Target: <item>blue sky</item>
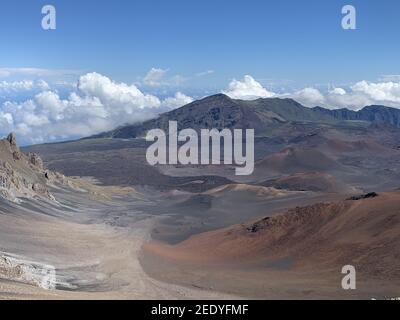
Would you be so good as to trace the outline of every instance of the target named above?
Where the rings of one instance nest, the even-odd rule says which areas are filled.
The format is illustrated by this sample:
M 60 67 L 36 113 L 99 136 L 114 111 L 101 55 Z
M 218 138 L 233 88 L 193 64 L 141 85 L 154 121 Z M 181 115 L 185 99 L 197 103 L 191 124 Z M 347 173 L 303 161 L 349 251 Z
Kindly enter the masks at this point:
M 264 82 L 272 81 L 283 82 L 292 81 L 300 86 L 329 83 L 346 83 L 363 79 L 375 79 L 384 74 L 400 73 L 399 58 L 400 51 L 398 37 L 400 29 L 400 2 L 393 0 L 346 1 L 294 0 L 268 1 L 264 0 L 234 1 L 208 1 L 172 1 L 156 0 L 137 1 L 119 0 L 115 1 L 73 0 L 64 1 L 2 0 L 0 6 L 0 35 L 3 49 L 0 53 L 1 64 L 6 67 L 30 67 L 95 71 L 105 74 L 117 80 L 129 82 L 144 74 L 152 67 L 169 69 L 171 73 L 187 76 L 208 70 L 216 71 L 210 78 L 196 81 L 193 86 L 211 85 L 224 86 L 228 79 L 250 74 Z M 342 5 L 352 3 L 357 9 L 358 31 L 345 31 L 340 26 Z M 42 5 L 51 3 L 56 7 L 58 28 L 54 31 L 43 31 L 40 26 Z
M 398 39 L 400 28 L 400 2 L 396 0 L 328 0 L 284 0 L 278 1 L 256 0 L 241 1 L 213 0 L 192 1 L 175 0 L 117 1 L 71 0 L 1 0 L 0 8 L 0 123 L 10 123 L 8 127 L 28 136 L 32 135 L 31 126 L 48 123 L 61 127 L 60 121 L 67 115 L 48 111 L 60 102 L 58 109 L 71 114 L 71 105 L 80 112 L 79 106 L 88 108 L 94 104 L 116 103 L 117 98 L 110 95 L 116 92 L 120 95 L 127 92 L 137 100 L 128 107 L 117 103 L 113 110 L 101 110 L 99 118 L 116 117 L 106 125 L 86 124 L 91 130 L 75 130 L 76 134 L 69 134 L 64 130 L 54 130 L 36 140 L 55 140 L 92 133 L 120 123 L 114 111 L 120 107 L 122 119 L 123 110 L 133 113 L 129 121 L 141 120 L 151 116 L 147 109 L 153 107 L 153 114 L 206 95 L 223 91 L 237 98 L 265 97 L 282 95 L 291 96 L 308 106 L 346 107 L 357 109 L 371 103 L 383 103 L 396 107 L 400 104 L 400 45 Z M 41 8 L 47 4 L 54 5 L 57 11 L 57 30 L 45 31 L 41 28 Z M 357 30 L 343 30 L 341 26 L 342 6 L 352 4 L 357 9 Z M 55 94 L 48 106 L 37 96 L 44 92 Z M 132 105 L 141 110 L 146 108 L 145 116 L 138 116 Z M 75 92 L 83 101 L 76 102 L 70 95 Z M 83 79 L 88 82 L 79 86 L 81 76 L 92 75 Z M 34 104 L 26 107 L 30 99 Z M 28 117 L 23 110 L 31 112 Z M 52 120 L 46 112 L 54 115 Z M 110 92 L 110 84 L 115 85 Z

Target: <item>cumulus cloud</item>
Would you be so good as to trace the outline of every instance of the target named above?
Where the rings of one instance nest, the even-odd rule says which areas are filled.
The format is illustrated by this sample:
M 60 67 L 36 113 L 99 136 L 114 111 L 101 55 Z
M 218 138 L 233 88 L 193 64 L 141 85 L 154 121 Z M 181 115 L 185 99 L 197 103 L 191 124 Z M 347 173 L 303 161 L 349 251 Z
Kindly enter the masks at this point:
M 323 93 L 315 88 L 309 87 L 304 89 L 297 91 L 293 93 L 288 93 L 281 96 L 284 97 L 288 97 L 293 99 L 307 107 L 312 107 L 319 106 L 331 109 L 333 109 L 345 107 L 351 109 L 358 109 L 364 107 L 372 102 L 366 97 L 362 95 L 358 95 L 353 92 L 346 92 L 346 90 L 342 88 L 336 88 L 325 93 Z
M 169 97 L 165 99 L 162 101 L 162 105 L 171 109 L 174 109 L 190 103 L 193 102 L 193 98 L 186 95 L 180 92 L 177 92 L 174 97 Z
M 13 118 L 11 114 L 9 113 L 5 113 L 1 111 L 0 112 L 0 128 L 2 128 L 2 130 L 10 130 L 13 126 Z
M 78 83 L 78 90 L 87 96 L 98 97 L 104 104 L 109 106 L 114 109 L 121 109 L 127 113 L 128 115 L 133 113 L 138 109 L 151 108 L 160 106 L 160 100 L 155 96 L 142 93 L 135 85 L 128 85 L 124 83 L 117 83 L 106 77 L 97 73 L 88 73 L 88 74 L 81 76 Z
M 246 75 L 243 80 L 239 81 L 235 79 L 230 82 L 228 89 L 222 92 L 235 99 L 253 100 L 259 98 L 279 97 L 282 98 L 292 98 L 304 105 L 310 107 L 320 106 L 333 109 L 338 108 L 345 108 L 358 110 L 366 106 L 376 104 L 385 105 L 391 107 L 400 108 L 400 81 L 384 81 L 376 82 L 360 81 L 347 88 L 338 87 L 322 93 L 318 88 L 309 87 L 293 92 L 287 92 L 282 94 L 278 94 L 270 91 L 265 88 L 250 75 Z M 386 78 L 396 79 L 398 77 L 393 75 Z
M 335 88 L 329 92 L 330 94 L 337 95 L 346 95 L 346 93 L 347 93 L 345 89 L 341 88 Z
M 161 100 L 156 96 L 144 93 L 135 86 L 116 82 L 107 77 L 97 73 L 89 73 L 80 77 L 75 90 L 63 98 L 55 91 L 47 90 L 45 83 L 39 83 L 45 90 L 37 94 L 32 98 L 22 102 L 6 101 L 0 108 L 0 134 L 5 135 L 11 130 L 16 131 L 24 143 L 35 143 L 47 141 L 81 137 L 112 129 L 122 124 L 140 122 L 155 117 L 161 112 L 178 107 L 192 101 L 193 99 L 179 92 L 172 97 Z
M 314 88 L 306 88 L 299 91 L 298 91 L 291 95 L 292 98 L 301 103 L 308 106 L 312 106 L 321 105 L 325 103 L 325 98 L 322 93 L 318 90 Z
M 222 92 L 232 98 L 235 99 L 251 100 L 259 98 L 268 98 L 276 95 L 272 92 L 271 92 L 266 89 L 250 75 L 245 75 L 242 81 L 234 79 L 230 82 L 228 89 Z
M 368 97 L 372 100 L 379 102 L 383 102 L 392 103 L 399 105 L 400 101 L 400 82 L 391 82 L 371 83 L 366 81 L 362 81 L 355 84 L 352 88 L 353 92 L 357 94 L 362 94 Z
M 347 91 L 342 88 L 336 88 L 324 94 L 314 88 L 307 88 L 292 94 L 288 95 L 306 106 L 312 107 L 317 105 L 329 108 L 347 108 L 349 109 L 358 110 L 366 106 L 375 104 L 398 108 L 400 108 L 400 82 L 376 82 L 360 81 L 349 87 Z

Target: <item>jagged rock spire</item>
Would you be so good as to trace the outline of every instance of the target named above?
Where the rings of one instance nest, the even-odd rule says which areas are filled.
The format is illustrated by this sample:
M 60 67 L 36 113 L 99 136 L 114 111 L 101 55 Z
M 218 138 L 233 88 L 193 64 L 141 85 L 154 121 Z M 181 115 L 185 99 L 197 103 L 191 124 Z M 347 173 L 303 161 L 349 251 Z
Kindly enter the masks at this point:
M 16 134 L 12 132 L 13 133 L 11 133 L 7 136 L 7 140 L 10 144 L 12 146 L 17 146 L 17 143 Z

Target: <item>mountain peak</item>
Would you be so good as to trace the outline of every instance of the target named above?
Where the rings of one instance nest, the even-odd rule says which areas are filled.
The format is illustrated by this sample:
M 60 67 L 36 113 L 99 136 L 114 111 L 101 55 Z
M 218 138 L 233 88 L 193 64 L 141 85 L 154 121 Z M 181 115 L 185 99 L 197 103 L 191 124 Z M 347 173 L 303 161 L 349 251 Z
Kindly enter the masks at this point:
M 222 93 L 217 94 L 213 95 L 204 98 L 200 100 L 197 101 L 199 102 L 232 102 L 233 100 L 228 96 Z
M 250 101 L 231 98 L 225 94 L 219 93 L 190 103 L 186 105 L 163 114 L 156 118 L 143 123 L 124 126 L 112 131 L 99 134 L 90 138 L 134 138 L 144 136 L 147 131 L 156 128 L 164 129 L 169 120 L 177 121 L 179 128 L 191 128 L 197 130 L 204 128 L 230 129 L 237 128 L 253 128 L 257 133 L 262 134 L 266 132 L 276 125 L 291 122 L 306 122 L 319 124 L 324 123 L 332 123 L 344 121 L 364 121 L 374 123 L 383 123 L 400 128 L 400 110 L 382 106 L 370 106 L 358 111 L 346 109 L 326 109 L 321 107 L 307 108 L 292 98 L 262 98 Z

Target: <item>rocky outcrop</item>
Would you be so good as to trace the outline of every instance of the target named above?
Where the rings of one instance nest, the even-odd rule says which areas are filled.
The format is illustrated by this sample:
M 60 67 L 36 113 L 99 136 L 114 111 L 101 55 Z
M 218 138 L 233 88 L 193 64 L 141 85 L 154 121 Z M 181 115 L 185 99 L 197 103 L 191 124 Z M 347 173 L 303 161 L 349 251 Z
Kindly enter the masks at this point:
M 15 133 L 11 133 L 7 136 L 6 140 L 10 143 L 10 145 L 13 147 L 17 147 L 17 141 Z
M 54 201 L 55 199 L 48 189 L 48 184 L 55 181 L 59 178 L 56 174 L 46 171 L 42 159 L 38 155 L 33 153 L 25 154 L 19 150 L 15 134 L 11 132 L 6 139 L 0 141 L 0 197 L 4 198 L 11 201 L 18 202 L 20 198 L 34 198 L 36 197 Z
M 28 153 L 28 159 L 29 163 L 35 167 L 36 167 L 42 170 L 44 169 L 44 165 L 42 160 L 39 155 L 38 155 L 34 153 Z
M 19 198 L 25 197 L 26 198 L 31 198 L 36 196 L 43 197 L 51 200 L 55 200 L 55 199 L 48 190 L 46 184 L 43 183 L 31 177 L 25 177 L 21 174 L 14 170 L 10 163 L 0 160 L 0 196 L 7 199 L 11 201 L 17 202 Z
M 21 257 L 0 252 L 0 279 L 5 279 L 15 281 L 32 285 L 39 287 L 43 289 L 55 289 L 56 285 L 56 274 L 54 266 L 41 263 L 33 262 L 25 259 Z
M 352 201 L 356 201 L 366 199 L 378 197 L 378 194 L 375 192 L 372 192 L 365 194 L 351 197 L 346 200 Z

